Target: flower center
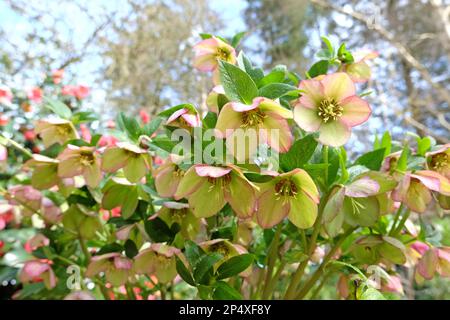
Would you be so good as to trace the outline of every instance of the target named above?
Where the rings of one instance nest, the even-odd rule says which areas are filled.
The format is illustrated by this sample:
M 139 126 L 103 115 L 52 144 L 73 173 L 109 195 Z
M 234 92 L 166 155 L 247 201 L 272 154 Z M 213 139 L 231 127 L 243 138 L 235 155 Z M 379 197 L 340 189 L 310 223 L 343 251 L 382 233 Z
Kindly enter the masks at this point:
M 230 56 L 230 51 L 226 49 L 222 48 L 218 48 L 217 50 L 216 57 L 221 60 L 228 61 Z
M 275 185 L 275 192 L 277 196 L 278 197 L 282 197 L 287 196 L 292 197 L 296 196 L 298 192 L 297 187 L 293 181 L 286 179 L 284 179 L 280 181 Z
M 225 187 L 229 184 L 231 180 L 231 176 L 229 172 L 228 174 L 225 175 L 217 178 L 209 177 L 207 177 L 207 181 L 211 184 L 210 189 L 210 190 L 214 188 L 216 186 Z
M 66 136 L 72 132 L 71 127 L 68 125 L 62 124 L 64 125 L 58 125 L 56 129 L 59 136 Z
M 258 110 L 249 110 L 251 111 L 246 111 L 242 113 L 242 123 L 241 128 L 254 127 L 259 125 L 265 120 L 263 119 L 267 117 L 265 114 Z
M 339 103 L 333 98 L 325 98 L 327 99 L 321 101 L 319 106 L 318 109 L 318 115 L 321 119 L 322 117 L 323 122 L 327 123 L 328 121 L 335 120 L 342 116 L 343 111 L 343 107 L 339 105 Z
M 226 244 L 222 242 L 218 242 L 210 246 L 209 250 L 212 252 L 218 253 L 220 254 L 225 258 L 227 258 L 228 257 L 230 253 L 230 249 L 229 248 Z
M 435 170 L 443 169 L 444 168 L 448 166 L 449 166 L 450 161 L 449 156 L 445 153 L 440 153 L 433 156 L 431 162 L 431 167 Z
M 89 166 L 93 164 L 95 160 L 94 157 L 93 153 L 88 151 L 81 151 L 80 156 L 80 161 L 81 165 L 85 166 Z
M 183 177 L 185 172 L 176 165 L 174 167 L 174 171 L 172 173 L 173 176 L 176 177 Z

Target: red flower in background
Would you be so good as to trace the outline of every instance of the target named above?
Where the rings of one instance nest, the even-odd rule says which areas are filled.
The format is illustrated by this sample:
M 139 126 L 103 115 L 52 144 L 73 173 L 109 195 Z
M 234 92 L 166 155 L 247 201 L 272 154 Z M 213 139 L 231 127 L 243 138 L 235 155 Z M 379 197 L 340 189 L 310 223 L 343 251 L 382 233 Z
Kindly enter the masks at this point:
M 37 87 L 34 87 L 27 90 L 27 95 L 28 99 L 34 103 L 39 104 L 42 102 L 43 93 L 41 88 Z
M 11 91 L 8 87 L 4 86 L 0 86 L 0 104 L 6 104 L 6 105 L 10 104 L 13 98 L 13 95 Z
M 150 122 L 151 118 L 148 112 L 143 109 L 141 109 L 139 113 L 139 115 L 143 124 L 146 124 Z
M 76 99 L 81 100 L 85 98 L 89 95 L 90 90 L 88 86 L 82 85 L 65 85 L 67 86 L 63 86 L 61 91 L 62 95 L 71 96 L 75 97 Z
M 62 79 L 64 75 L 64 70 L 62 69 L 57 69 L 52 72 L 51 76 L 53 80 L 54 84 L 57 84 L 61 83 Z

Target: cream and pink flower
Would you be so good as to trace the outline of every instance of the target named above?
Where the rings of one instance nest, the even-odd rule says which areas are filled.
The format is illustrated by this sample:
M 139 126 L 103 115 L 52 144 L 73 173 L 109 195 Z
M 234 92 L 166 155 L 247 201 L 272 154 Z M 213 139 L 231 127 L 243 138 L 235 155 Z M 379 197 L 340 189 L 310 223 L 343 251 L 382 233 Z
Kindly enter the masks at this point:
M 19 275 L 19 280 L 23 283 L 27 283 L 44 282 L 46 288 L 50 290 L 56 286 L 57 279 L 48 261 L 46 260 L 33 260 L 25 262 L 25 263 Z
M 245 150 L 246 159 L 254 152 L 258 144 L 262 143 L 266 143 L 277 151 L 282 152 L 287 152 L 292 144 L 293 140 L 292 133 L 287 120 L 292 118 L 292 112 L 274 101 L 263 97 L 258 97 L 253 99 L 252 105 L 248 105 L 237 102 L 230 102 L 225 105 L 220 112 L 216 125 L 217 135 L 228 140 L 239 139 L 239 135 L 247 135 L 248 131 L 254 131 L 257 141 L 250 141 L 249 150 Z M 237 131 L 235 129 L 243 129 Z
M 170 115 L 166 122 L 166 125 L 170 126 L 183 128 L 188 129 L 196 127 L 201 127 L 201 120 L 199 115 L 196 109 L 192 108 L 185 107 L 177 110 Z
M 444 145 L 436 151 L 430 152 L 426 154 L 427 158 L 427 167 L 431 170 L 435 171 L 444 176 L 448 179 L 450 179 L 450 143 L 445 145 Z
M 367 50 L 362 50 L 353 54 L 354 62 L 352 63 L 342 65 L 338 70 L 348 74 L 352 80 L 357 83 L 363 83 L 367 81 L 371 78 L 371 69 L 367 62 L 369 60 L 373 60 L 379 56 L 378 52 Z
M 301 169 L 293 169 L 295 170 L 275 176 L 272 180 L 262 185 L 259 197 L 257 203 L 257 222 L 264 228 L 269 228 L 279 223 L 286 217 L 295 225 L 300 228 L 305 229 L 310 227 L 314 224 L 318 212 L 319 194 L 318 190 L 312 179 L 307 172 Z
M 218 66 L 218 61 L 221 60 L 234 64 L 236 61 L 236 53 L 234 48 L 220 39 L 215 37 L 211 37 L 211 38 L 203 40 L 195 45 L 194 48 L 195 56 L 193 64 L 195 68 L 203 72 L 208 72 L 216 70 Z
M 195 216 L 198 217 L 209 217 L 214 215 L 222 209 L 227 202 L 228 202 L 239 218 L 247 218 L 251 216 L 255 210 L 256 200 L 256 192 L 257 188 L 249 181 L 245 177 L 240 169 L 233 165 L 219 166 L 212 166 L 203 164 L 193 165 L 193 166 L 187 170 L 177 189 L 174 197 L 177 201 L 182 198 L 187 198 Z
M 155 186 L 158 193 L 161 197 L 168 198 L 173 197 L 185 173 L 173 160 L 172 162 L 172 157 L 170 157 L 154 171 L 155 182 Z
M 127 142 L 121 142 L 116 144 L 116 146 L 107 148 L 103 153 L 102 162 L 102 170 L 106 172 L 114 173 L 123 168 L 124 174 L 128 181 L 135 183 L 144 177 L 149 171 L 151 167 L 151 159 L 147 151 Z
M 69 144 L 65 150 L 58 156 L 59 163 L 58 166 L 58 176 L 62 178 L 69 178 L 81 175 L 84 177 L 87 185 L 94 188 L 98 186 L 101 180 L 102 176 L 100 168 L 100 160 L 97 155 L 94 147 L 80 147 Z
M 304 130 L 308 132 L 319 132 L 319 140 L 322 144 L 336 147 L 344 145 L 351 136 L 351 128 L 367 121 L 371 114 L 371 109 L 366 101 L 356 95 L 356 90 L 355 85 L 348 75 L 340 72 L 323 76 L 308 80 L 302 80 L 298 88 L 303 91 L 302 95 L 296 102 L 294 106 L 294 119 L 299 126 Z
M 398 186 L 392 193 L 392 198 L 396 201 L 402 202 L 411 210 L 418 213 L 424 213 L 428 205 L 433 200 L 432 191 L 433 191 L 445 196 L 450 196 L 450 181 L 445 177 L 436 172 L 428 170 L 421 170 L 413 173 L 409 172 L 406 173 L 401 176 Z
M 114 286 L 120 286 L 126 283 L 133 272 L 133 261 L 117 252 L 114 252 L 92 257 L 91 261 L 86 271 L 86 276 L 92 278 L 102 272 L 105 274 L 106 280 Z
M 70 121 L 62 119 L 49 119 L 47 120 L 41 120 L 37 121 L 35 129 L 35 133 L 39 135 L 44 143 L 45 147 L 49 147 L 55 143 L 63 144 L 69 140 L 76 139 L 80 138 L 74 126 Z

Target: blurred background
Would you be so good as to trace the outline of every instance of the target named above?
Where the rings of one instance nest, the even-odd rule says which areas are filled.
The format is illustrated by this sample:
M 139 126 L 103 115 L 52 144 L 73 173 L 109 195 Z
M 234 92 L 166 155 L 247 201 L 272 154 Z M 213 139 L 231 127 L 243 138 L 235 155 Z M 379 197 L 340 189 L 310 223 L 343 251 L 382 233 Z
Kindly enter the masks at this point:
M 198 33 L 210 33 L 229 38 L 239 32 L 247 32 L 240 46 L 254 62 L 268 70 L 282 63 L 302 76 L 317 59 L 314 54 L 322 47 L 320 36 L 328 36 L 336 44 L 346 41 L 348 50 L 353 52 L 365 49 L 376 51 L 381 55 L 370 62 L 373 77 L 367 84 L 361 85 L 359 92 L 372 91 L 367 97 L 372 105 L 373 115 L 370 121 L 354 130 L 348 149 L 358 152 L 369 149 L 377 135 L 388 129 L 396 140 L 403 140 L 409 131 L 424 136 L 432 136 L 440 145 L 450 141 L 450 72 L 448 67 L 450 58 L 450 0 L 211 0 L 0 0 L 0 85 L 16 88 L 39 87 L 53 70 L 65 69 L 64 83 L 83 84 L 90 88 L 90 95 L 86 101 L 90 109 L 111 120 L 119 110 L 137 115 L 143 109 L 153 116 L 160 110 L 186 101 L 201 107 L 213 85 L 209 76 L 192 69 L 192 46 L 201 39 Z M 450 298 L 450 283 L 439 278 L 420 288 L 408 288 L 407 298 L 429 299 Z M 437 224 L 444 238 L 438 239 L 445 245 L 450 245 L 450 225 L 448 217 Z M 327 288 L 329 297 L 333 297 L 334 288 Z

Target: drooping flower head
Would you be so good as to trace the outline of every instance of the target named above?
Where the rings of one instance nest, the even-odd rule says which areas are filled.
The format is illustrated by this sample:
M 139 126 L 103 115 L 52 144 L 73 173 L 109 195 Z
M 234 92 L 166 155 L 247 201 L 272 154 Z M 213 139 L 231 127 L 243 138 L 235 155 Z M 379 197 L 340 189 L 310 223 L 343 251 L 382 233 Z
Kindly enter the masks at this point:
M 80 147 L 69 144 L 67 147 L 58 157 L 59 162 L 58 167 L 58 176 L 62 178 L 69 178 L 81 175 L 83 176 L 88 186 L 93 187 L 98 186 L 102 177 L 100 169 L 100 160 L 95 151 L 95 147 Z
M 236 61 L 236 53 L 234 48 L 220 39 L 215 37 L 211 37 L 211 38 L 203 40 L 194 46 L 195 56 L 193 64 L 195 68 L 203 72 L 208 72 L 216 70 L 218 66 L 218 61 L 221 60 L 234 64 Z
M 418 213 L 424 213 L 428 205 L 433 200 L 432 191 L 433 191 L 445 196 L 450 196 L 450 183 L 448 179 L 436 172 L 428 170 L 421 170 L 413 173 L 408 172 L 401 176 L 399 184 L 392 194 L 392 198 L 396 201 L 402 202 L 411 210 Z
M 20 270 L 19 278 L 22 283 L 30 283 L 41 282 L 43 281 L 47 289 L 51 289 L 55 287 L 57 280 L 55 275 L 48 261 L 44 260 L 33 260 L 25 262 L 25 263 L 21 271 Z
M 17 185 L 8 189 L 8 191 L 5 197 L 9 202 L 10 204 L 22 207 L 22 213 L 28 216 L 39 210 L 41 206 L 42 197 L 42 193 L 31 186 L 27 185 Z
M 134 271 L 139 274 L 155 275 L 159 282 L 164 283 L 172 281 L 177 274 L 176 265 L 176 257 L 179 257 L 183 262 L 184 257 L 179 249 L 160 243 L 152 243 L 150 247 L 141 251 L 134 259 Z
M 347 64 L 343 64 L 338 70 L 347 73 L 354 82 L 359 83 L 363 83 L 367 81 L 371 78 L 371 71 L 370 67 L 367 63 L 368 60 L 374 59 L 380 55 L 376 52 L 367 50 L 357 52 L 353 53 L 354 62 Z
M 128 181 L 135 183 L 137 182 L 147 174 L 151 167 L 151 159 L 147 151 L 127 142 L 121 142 L 116 144 L 116 146 L 107 148 L 103 153 L 102 162 L 102 170 L 106 172 L 114 173 L 123 167 L 124 174 Z
M 435 171 L 446 177 L 448 179 L 450 179 L 450 144 L 446 144 L 439 149 L 433 152 L 427 153 L 427 167 L 431 170 Z
M 312 179 L 307 172 L 301 169 L 293 169 L 295 170 L 275 176 L 271 181 L 263 184 L 257 203 L 257 222 L 264 228 L 270 228 L 282 221 L 286 216 L 295 225 L 300 228 L 305 229 L 311 227 L 314 223 L 316 219 L 318 211 L 319 194 L 317 188 Z
M 173 112 L 167 120 L 165 124 L 169 126 L 183 128 L 189 130 L 192 128 L 201 126 L 201 120 L 199 114 L 195 108 L 184 107 Z
M 157 191 L 160 196 L 168 198 L 173 197 L 177 189 L 179 184 L 185 173 L 173 160 L 171 155 L 165 162 L 156 169 L 154 173 L 155 179 L 155 186 Z
M 237 102 L 228 102 L 222 109 L 219 115 L 216 125 L 217 133 L 228 140 L 239 139 L 239 135 L 246 135 L 248 130 L 254 130 L 255 136 L 258 140 L 249 143 L 248 149 L 254 149 L 260 143 L 266 143 L 277 151 L 282 152 L 287 152 L 292 144 L 293 137 L 287 121 L 287 119 L 292 119 L 292 112 L 272 100 L 261 97 L 256 97 L 250 106 Z M 249 157 L 255 150 L 246 150 L 245 155 Z M 243 129 L 240 131 L 234 131 L 237 129 Z M 234 154 L 239 156 L 239 152 Z M 237 158 L 243 158 L 238 156 Z
M 233 209 L 240 218 L 247 218 L 251 216 L 255 210 L 256 200 L 256 187 L 246 179 L 242 172 L 236 167 L 232 165 L 222 166 L 213 166 L 202 164 L 191 166 L 184 175 L 174 196 L 176 200 L 183 198 L 187 198 L 195 216 L 198 217 L 209 217 L 214 215 L 222 209 L 224 205 L 228 202 Z
M 436 272 L 443 277 L 450 277 L 450 248 L 446 247 L 441 248 L 429 248 L 422 256 L 419 261 L 417 265 L 416 274 L 416 280 L 420 280 L 418 281 L 421 282 L 422 278 L 429 280 L 433 278 Z
M 304 130 L 308 132 L 319 132 L 319 140 L 322 144 L 335 147 L 344 145 L 350 137 L 351 133 L 351 128 L 367 121 L 371 113 L 368 103 L 356 95 L 356 89 L 354 83 L 346 73 L 335 73 L 308 80 L 302 80 L 298 88 L 303 91 L 302 96 L 297 100 L 294 110 L 294 119 L 299 126 Z
M 86 277 L 93 277 L 101 272 L 105 273 L 106 280 L 114 286 L 119 286 L 125 284 L 128 280 L 132 273 L 132 260 L 116 252 L 101 255 L 92 257 L 92 259 L 86 271 Z
M 24 165 L 25 168 L 33 168 L 33 171 L 31 179 L 31 183 L 34 188 L 41 190 L 50 188 L 56 185 L 60 180 L 57 173 L 59 161 L 39 154 L 33 154 L 32 159 L 28 160 Z
M 46 148 L 56 143 L 64 144 L 66 141 L 79 138 L 78 134 L 75 128 L 71 122 L 67 120 L 61 119 L 49 119 L 47 120 L 41 120 L 37 121 L 35 129 L 36 134 L 40 135 L 40 136 Z

